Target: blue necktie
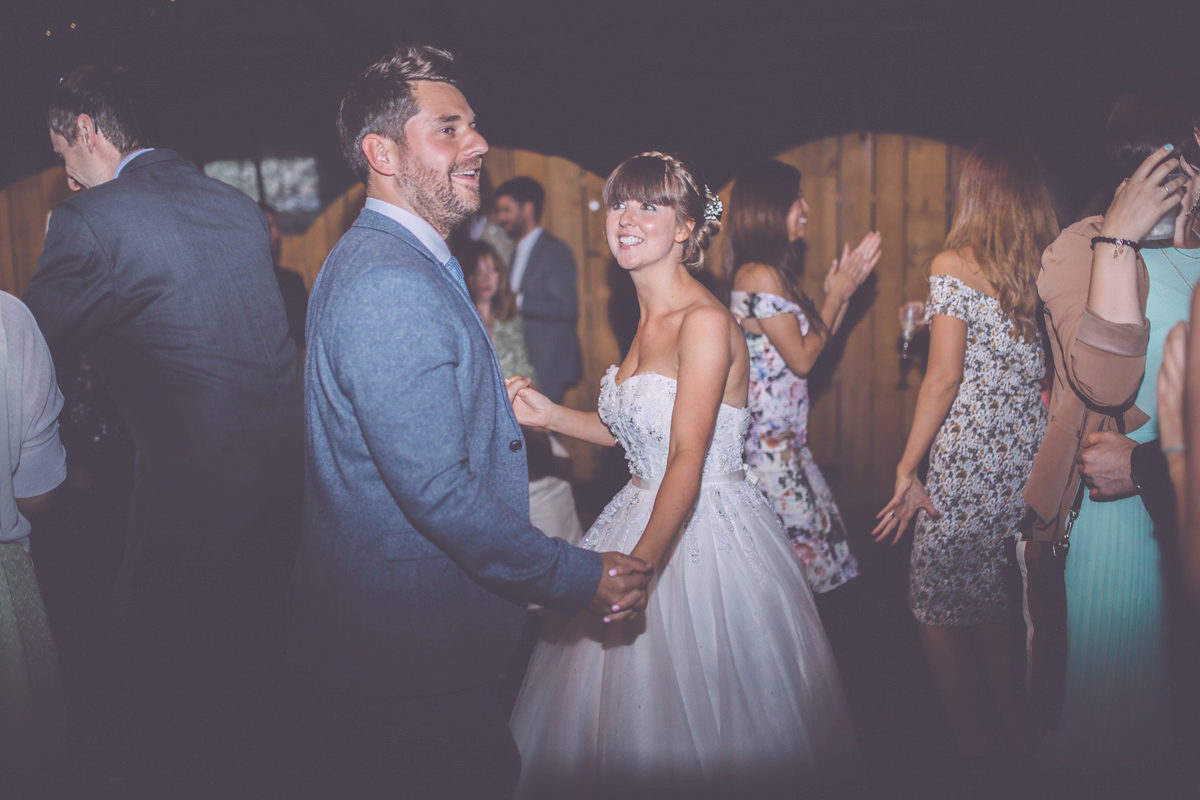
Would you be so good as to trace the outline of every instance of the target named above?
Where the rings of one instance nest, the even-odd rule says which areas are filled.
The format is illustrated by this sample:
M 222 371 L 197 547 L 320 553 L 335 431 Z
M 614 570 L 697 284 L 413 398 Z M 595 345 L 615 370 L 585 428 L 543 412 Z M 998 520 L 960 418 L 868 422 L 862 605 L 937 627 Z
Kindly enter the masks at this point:
M 444 265 L 454 281 L 463 291 L 469 298 L 469 291 L 466 284 L 461 266 L 455 257 L 451 256 L 449 260 Z

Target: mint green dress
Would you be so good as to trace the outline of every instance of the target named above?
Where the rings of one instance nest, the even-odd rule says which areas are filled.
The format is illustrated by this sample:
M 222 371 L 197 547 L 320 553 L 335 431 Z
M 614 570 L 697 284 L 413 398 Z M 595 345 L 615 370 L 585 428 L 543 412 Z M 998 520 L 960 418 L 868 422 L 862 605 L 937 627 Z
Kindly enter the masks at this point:
M 1068 599 L 1068 668 L 1064 714 L 1060 727 L 1048 735 L 1039 754 L 1045 763 L 1069 768 L 1112 767 L 1132 770 L 1161 761 L 1168 738 L 1163 582 L 1160 570 L 1160 555 L 1151 520 L 1138 496 L 1098 503 L 1085 496 L 1072 536 L 1065 577 Z M 1150 278 L 1146 312 L 1150 327 L 1145 374 L 1135 402 L 1152 419 L 1128 436 L 1140 443 L 1158 438 L 1156 382 L 1166 335 L 1176 322 L 1187 318 L 1193 286 L 1200 275 L 1200 250 L 1151 250 L 1141 250 Z

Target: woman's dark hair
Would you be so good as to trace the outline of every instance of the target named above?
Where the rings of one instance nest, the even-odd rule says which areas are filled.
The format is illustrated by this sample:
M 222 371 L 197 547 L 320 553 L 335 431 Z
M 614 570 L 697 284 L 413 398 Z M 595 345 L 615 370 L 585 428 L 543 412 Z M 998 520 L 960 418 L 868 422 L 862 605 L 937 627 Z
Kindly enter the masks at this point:
M 628 159 L 617 167 L 609 177 L 604 188 L 603 197 L 607 208 L 618 202 L 636 201 L 674 208 L 678 222 L 690 221 L 694 223 L 691 233 L 683 243 L 683 264 L 690 270 L 698 270 L 703 266 L 704 254 L 712 238 L 720 231 L 720 219 L 705 219 L 705 212 L 713 198 L 697 169 L 683 157 L 652 151 Z
M 490 257 L 499 278 L 497 290 L 491 301 L 491 310 L 496 319 L 504 321 L 513 319 L 518 313 L 515 294 L 509 281 L 507 268 L 503 260 L 492 246 L 484 241 L 468 239 L 456 247 L 454 254 L 464 272 L 464 277 L 468 279 L 474 275 L 478 269 L 481 260 L 485 257 Z
M 1195 139 L 1194 131 L 1200 124 L 1200 92 L 1194 84 L 1181 78 L 1166 78 L 1123 92 L 1114 105 L 1105 128 L 1104 141 L 1109 156 L 1120 166 L 1123 176 L 1129 176 L 1153 152 L 1167 143 L 1173 144 L 1191 166 L 1200 167 L 1200 148 Z
M 356 175 L 365 182 L 370 169 L 362 150 L 362 141 L 367 134 L 373 133 L 388 137 L 399 143 L 404 143 L 404 124 L 419 111 L 413 87 L 415 81 L 438 81 L 455 85 L 454 58 L 448 51 L 422 45 L 399 47 L 366 69 L 349 87 L 341 102 L 336 122 L 343 156 Z
M 768 160 L 752 166 L 737 176 L 731 192 L 730 233 L 733 255 L 733 275 L 743 265 L 753 263 L 762 264 L 775 269 L 791 299 L 801 306 L 812 327 L 823 335 L 828 335 L 829 331 L 812 299 L 805 294 L 801 285 L 804 267 L 801 247 L 789 240 L 787 217 L 800 192 L 801 172 L 796 168 L 776 160 Z
M 45 117 L 50 129 L 73 144 L 77 134 L 76 121 L 81 114 L 87 114 L 93 121 L 97 129 L 120 154 L 125 155 L 149 143 L 146 104 L 137 83 L 129 72 L 120 67 L 84 65 L 76 68 L 62 78 L 45 102 Z

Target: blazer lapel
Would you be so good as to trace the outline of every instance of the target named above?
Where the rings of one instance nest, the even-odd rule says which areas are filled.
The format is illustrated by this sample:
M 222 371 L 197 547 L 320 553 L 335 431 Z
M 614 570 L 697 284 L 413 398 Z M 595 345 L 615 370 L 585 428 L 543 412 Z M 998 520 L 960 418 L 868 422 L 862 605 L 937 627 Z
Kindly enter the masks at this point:
M 395 236 L 430 262 L 437 274 L 453 288 L 458 297 L 464 301 L 469 309 L 468 316 L 472 318 L 490 346 L 491 336 L 465 288 L 452 277 L 446 267 L 405 227 L 389 217 L 364 208 L 353 225 L 370 228 Z M 505 377 L 499 363 L 494 345 L 489 347 L 494 372 L 500 383 L 503 395 L 507 396 Z M 510 403 L 508 407 L 508 413 L 514 424 L 519 426 Z M 541 236 L 535 245 L 534 252 L 541 243 Z M 529 260 L 533 260 L 533 252 Z

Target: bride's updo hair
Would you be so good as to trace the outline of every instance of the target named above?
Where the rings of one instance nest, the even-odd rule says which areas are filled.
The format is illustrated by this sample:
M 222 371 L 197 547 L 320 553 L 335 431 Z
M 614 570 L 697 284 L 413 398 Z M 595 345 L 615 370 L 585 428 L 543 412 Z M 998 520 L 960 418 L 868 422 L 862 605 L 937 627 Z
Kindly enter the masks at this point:
M 709 191 L 698 171 L 683 157 L 652 151 L 628 159 L 618 166 L 609 177 L 604 188 L 603 197 L 606 207 L 611 208 L 614 203 L 634 201 L 673 208 L 680 223 L 690 220 L 695 224 L 690 235 L 683 243 L 683 263 L 688 269 L 699 270 L 703 265 L 704 253 L 713 237 L 720 231 L 721 200 Z

